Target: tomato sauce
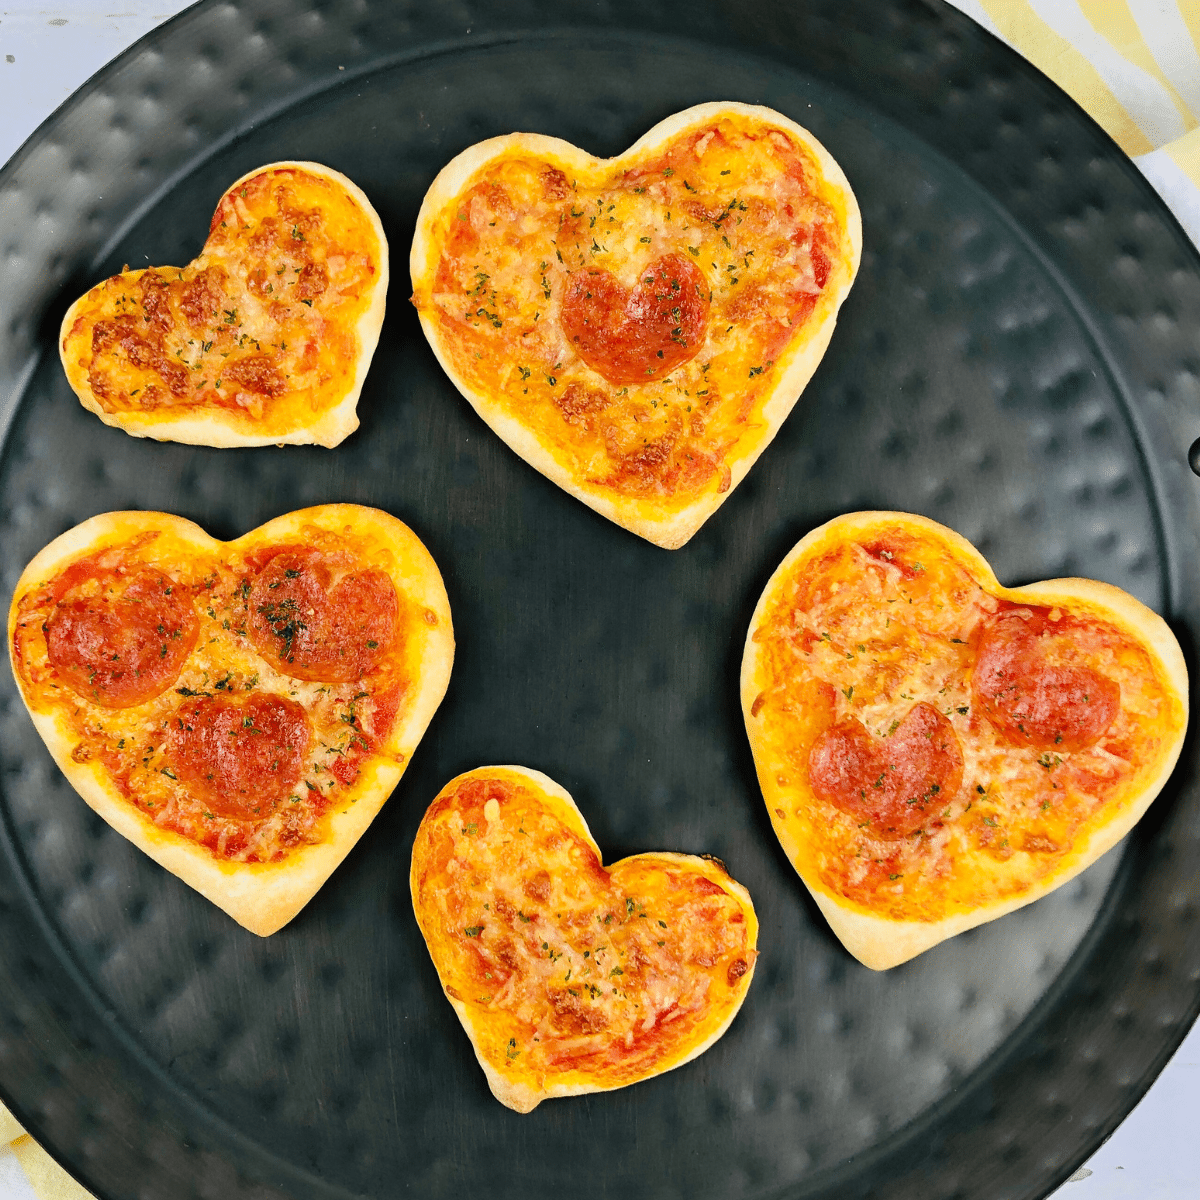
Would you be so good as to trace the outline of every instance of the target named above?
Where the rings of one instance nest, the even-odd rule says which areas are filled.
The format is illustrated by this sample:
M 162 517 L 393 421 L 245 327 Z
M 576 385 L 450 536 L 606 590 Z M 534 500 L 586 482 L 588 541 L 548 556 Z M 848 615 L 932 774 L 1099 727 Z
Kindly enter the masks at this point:
M 644 1076 L 712 1028 L 737 1004 L 756 955 L 750 927 L 753 912 L 737 894 L 705 875 L 696 863 L 647 853 L 604 868 L 593 847 L 562 819 L 559 800 L 549 802 L 533 788 L 478 772 L 438 797 L 423 819 L 413 851 L 414 900 L 419 921 L 446 989 L 467 1005 L 484 1054 L 495 1051 L 493 1031 L 504 1030 L 496 1067 L 517 1079 L 548 1070 L 573 1070 L 612 1085 Z
M 683 131 L 658 151 L 608 172 L 578 173 L 523 152 L 493 161 L 436 218 L 439 255 L 413 297 L 459 377 L 503 411 L 535 429 L 542 445 L 591 487 L 683 505 L 705 489 L 728 490 L 736 452 L 761 432 L 763 406 L 793 357 L 805 344 L 833 285 L 842 286 L 852 254 L 843 194 L 794 135 L 741 115 Z
M 106 413 L 153 414 L 167 421 L 185 418 L 199 409 L 217 409 L 223 424 L 245 424 L 258 432 L 288 432 L 342 401 L 353 379 L 360 351 L 357 328 L 379 275 L 382 250 L 371 219 L 337 181 L 294 168 L 280 168 L 251 177 L 221 199 L 212 218 L 209 237 L 199 257 L 185 268 L 163 267 L 114 275 L 82 297 L 62 348 L 72 386 L 87 390 Z
M 852 538 L 829 533 L 774 583 L 765 616 L 752 635 L 759 665 L 747 715 L 763 740 L 755 755 L 772 791 L 771 815 L 787 845 L 798 846 L 800 873 L 871 911 L 912 919 L 932 919 L 1023 892 L 1044 878 L 1143 787 L 1182 711 L 1152 653 L 1097 604 L 1082 600 L 1053 607 L 993 592 L 953 544 L 923 527 L 883 521 Z
M 77 560 L 18 598 L 12 653 L 32 708 L 56 712 L 74 742 L 72 759 L 100 763 L 116 790 L 157 826 L 207 847 L 218 857 L 271 862 L 323 837 L 323 815 L 355 790 L 371 757 L 384 753 L 410 690 L 400 596 L 389 574 L 375 565 L 369 542 L 315 530 L 312 544 L 264 546 L 224 558 L 170 545 L 170 536 L 151 531 Z

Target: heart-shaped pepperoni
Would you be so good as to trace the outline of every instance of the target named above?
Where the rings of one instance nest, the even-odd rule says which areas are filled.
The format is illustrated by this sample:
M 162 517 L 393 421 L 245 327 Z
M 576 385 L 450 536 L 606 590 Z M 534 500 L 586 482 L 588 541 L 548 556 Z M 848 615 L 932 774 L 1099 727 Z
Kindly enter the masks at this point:
M 203 250 L 188 266 L 127 270 L 96 285 L 69 308 L 60 331 L 60 351 L 67 379 L 83 404 L 106 422 L 141 436 L 218 446 L 308 442 L 334 446 L 358 426 L 355 406 L 382 324 L 388 276 L 387 245 L 379 219 L 364 194 L 342 174 L 313 163 L 276 163 L 247 174 L 235 182 L 218 203 Z
M 1062 752 L 1082 750 L 1095 744 L 1111 726 L 1120 708 L 1120 685 L 1092 668 L 1071 664 L 1079 656 L 1071 640 L 1071 621 L 1051 622 L 1047 610 L 1022 608 L 1003 614 L 990 623 L 981 637 L 972 682 L 973 696 L 993 725 L 1015 744 Z
M 287 797 L 299 784 L 312 738 L 311 724 L 302 706 L 285 697 L 256 694 L 243 701 L 224 697 L 203 698 L 180 708 L 168 727 L 168 755 L 179 779 L 205 800 L 209 808 L 224 815 L 243 817 L 256 815 Z
M 583 360 L 610 384 L 643 383 L 655 376 L 663 377 L 697 355 L 707 333 L 710 290 L 701 270 L 678 253 L 663 256 L 645 268 L 632 288 L 625 287 L 609 270 L 593 268 L 573 273 L 568 280 L 561 313 L 562 328 Z
M 306 547 L 277 547 L 255 573 L 249 590 L 250 635 L 259 652 L 280 671 L 296 678 L 320 682 L 352 682 L 372 670 L 393 648 L 397 615 L 396 591 L 390 578 L 382 570 L 347 570 L 347 563 Z
M 678 548 L 716 510 L 775 434 L 820 360 L 858 266 L 861 230 L 858 208 L 845 175 L 812 135 L 778 112 L 734 103 L 704 104 L 666 119 L 616 159 L 598 160 L 556 139 L 521 133 L 468 148 L 441 171 L 422 203 L 412 250 L 413 301 L 439 361 L 486 422 L 522 457 L 601 514 L 663 547 Z
M 107 569 L 89 561 L 78 564 L 69 579 L 60 581 L 57 599 L 45 623 L 48 660 L 64 680 L 79 696 L 107 708 L 123 708 L 146 702 L 173 684 L 194 646 L 199 627 L 188 589 L 167 574 L 145 569 L 121 570 Z
M 817 738 L 810 751 L 808 768 L 811 785 L 818 796 L 869 825 L 874 834 L 889 840 L 910 835 L 957 797 L 962 778 L 963 761 L 958 742 L 950 722 L 927 703 L 917 703 L 889 736 L 874 738 L 857 718 L 843 719 Z
M 230 543 L 217 542 L 192 523 L 163 513 L 107 513 L 69 531 L 38 554 L 19 579 L 8 621 L 13 672 L 36 725 L 65 775 L 102 818 L 256 934 L 271 934 L 299 912 L 369 825 L 400 778 L 445 690 L 454 651 L 448 601 L 436 566 L 413 532 L 386 513 L 353 505 L 326 505 L 287 514 Z
M 742 667 L 742 704 L 760 783 L 780 842 L 840 939 L 868 967 L 889 968 L 953 935 L 1035 900 L 1073 877 L 1128 832 L 1160 790 L 1179 754 L 1187 722 L 1187 672 L 1178 646 L 1164 621 L 1130 596 L 1103 583 L 1068 578 L 1004 589 L 978 551 L 948 528 L 909 513 L 867 512 L 838 517 L 808 534 L 786 557 L 765 588 L 750 624 Z
M 449 783 L 428 809 L 414 843 L 411 878 L 415 912 L 447 996 L 464 1024 L 497 1099 L 524 1113 L 545 1098 L 624 1086 L 680 1065 L 720 1036 L 740 1007 L 754 970 L 757 923 L 750 898 L 717 861 L 678 854 L 641 854 L 606 867 L 569 795 L 545 776 L 519 767 L 481 768 Z

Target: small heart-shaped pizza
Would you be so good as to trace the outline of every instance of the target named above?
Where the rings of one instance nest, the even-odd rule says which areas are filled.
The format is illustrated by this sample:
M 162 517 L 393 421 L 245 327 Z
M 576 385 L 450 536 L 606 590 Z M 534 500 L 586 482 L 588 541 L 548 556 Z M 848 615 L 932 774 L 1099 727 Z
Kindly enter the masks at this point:
M 296 443 L 336 446 L 358 427 L 356 406 L 382 327 L 389 271 L 387 243 L 380 220 L 364 193 L 342 174 L 315 163 L 283 162 L 262 167 L 236 180 L 219 202 L 202 253 L 185 268 L 158 267 L 122 272 L 95 286 L 68 309 L 60 330 L 60 353 L 69 383 L 85 407 L 105 422 L 136 436 L 219 447 Z
M 525 133 L 492 139 L 461 152 L 437 176 L 422 205 L 411 255 L 413 301 L 433 350 L 455 385 L 507 444 L 541 472 L 596 511 L 662 547 L 679 548 L 721 504 L 778 431 L 822 358 L 859 264 L 862 220 L 850 186 L 834 159 L 806 130 L 771 109 L 711 102 L 661 121 L 620 157 L 602 161 L 559 139 Z
M 155 512 L 116 512 L 95 517 L 64 533 L 36 556 L 18 581 L 8 621 L 13 674 L 37 728 L 69 782 L 113 828 L 256 934 L 270 935 L 298 914 L 351 849 L 394 789 L 447 688 L 454 647 L 449 605 L 438 569 L 420 540 L 400 521 L 376 509 L 336 504 L 290 512 L 229 543 L 217 542 L 188 520 Z
M 717 859 L 674 853 L 642 853 L 605 867 L 585 821 L 567 791 L 538 771 L 504 766 L 477 769 L 451 780 L 432 803 L 416 833 L 410 883 L 416 916 L 445 992 L 466 1030 L 495 1097 L 517 1112 L 529 1112 L 544 1099 L 615 1089 L 661 1074 L 700 1055 L 725 1033 L 745 998 L 754 970 L 758 924 L 750 896 Z
M 868 967 L 882 970 L 1049 893 L 1093 862 L 1132 829 L 1167 780 L 1180 753 L 1188 718 L 1188 678 L 1180 647 L 1162 618 L 1110 584 L 1064 578 L 1004 589 L 978 551 L 953 531 L 919 516 L 869 511 L 836 518 L 803 538 L 773 574 L 753 614 L 742 667 L 740 697 L 759 779 L 777 837 L 838 937 Z

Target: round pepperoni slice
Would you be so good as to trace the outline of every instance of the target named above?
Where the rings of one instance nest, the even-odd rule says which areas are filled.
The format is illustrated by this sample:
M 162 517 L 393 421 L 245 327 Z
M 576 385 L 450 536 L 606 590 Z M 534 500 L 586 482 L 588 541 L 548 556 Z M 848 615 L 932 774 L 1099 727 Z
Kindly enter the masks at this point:
M 855 717 L 846 718 L 824 731 L 815 741 L 809 755 L 809 779 L 815 795 L 866 824 L 873 835 L 887 839 L 903 838 L 921 828 L 957 794 L 962 780 L 963 759 L 957 738 L 949 721 L 932 706 L 918 702 L 888 737 L 874 738 Z
M 203 698 L 180 707 L 170 725 L 167 752 L 179 780 L 217 814 L 244 819 L 258 815 L 293 792 L 299 783 L 311 740 L 311 724 L 303 708 L 293 700 L 273 695 L 255 694 L 243 701 L 227 697 Z
M 1069 630 L 1058 636 L 1044 612 L 1017 610 L 997 617 L 982 634 L 972 681 L 973 697 L 995 729 L 1011 743 L 1043 750 L 1081 750 L 1095 744 L 1111 726 L 1120 708 L 1120 685 L 1091 668 L 1050 662 L 1049 651 L 1063 652 Z
M 147 567 L 128 570 L 99 569 L 82 575 L 59 600 L 46 623 L 47 657 L 65 683 L 82 698 L 107 708 L 124 708 L 150 701 L 174 683 L 193 648 L 198 630 L 198 620 L 186 589 L 166 575 Z
M 322 552 L 304 547 L 288 547 L 275 552 L 252 580 L 249 593 L 250 636 L 257 650 L 278 670 L 295 678 L 317 682 L 340 683 L 356 681 L 375 668 L 392 648 L 396 635 L 399 602 L 391 578 L 381 570 L 348 571 Z
M 665 377 L 671 370 L 695 357 L 704 341 L 709 315 L 710 290 L 700 269 L 682 255 L 673 253 L 659 258 L 641 273 L 638 283 L 630 290 L 605 269 L 589 269 L 573 273 L 569 279 L 561 314 L 561 327 L 586 364 L 612 384 L 644 383 Z

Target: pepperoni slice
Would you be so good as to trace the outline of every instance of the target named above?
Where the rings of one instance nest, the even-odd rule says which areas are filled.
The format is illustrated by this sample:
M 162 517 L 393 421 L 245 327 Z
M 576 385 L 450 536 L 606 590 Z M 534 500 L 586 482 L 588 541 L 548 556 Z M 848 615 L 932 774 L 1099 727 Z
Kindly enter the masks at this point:
M 307 547 L 286 547 L 273 554 L 252 580 L 249 596 L 251 640 L 264 658 L 283 673 L 308 681 L 339 683 L 356 681 L 377 666 L 392 647 L 396 634 L 398 599 L 390 576 L 377 569 L 348 572 L 328 555 Z
M 887 738 L 874 738 L 856 718 L 846 718 L 824 731 L 815 741 L 809 754 L 809 779 L 816 796 L 863 822 L 869 822 L 870 833 L 886 839 L 902 838 L 918 830 L 953 798 L 961 785 L 963 761 L 957 738 L 949 721 L 929 704 L 919 702 Z
M 1012 743 L 1040 749 L 1081 750 L 1095 744 L 1111 725 L 1120 709 L 1120 685 L 1091 668 L 1056 664 L 1048 660 L 1048 651 L 1069 645 L 1064 636 L 1058 636 L 1045 612 L 1023 609 L 1005 613 L 994 620 L 981 636 L 972 682 L 973 697 L 995 729 Z
M 174 683 L 193 648 L 198 633 L 198 620 L 187 591 L 170 577 L 149 568 L 126 570 L 97 569 L 85 572 L 64 593 L 46 623 L 48 659 L 64 681 L 78 696 L 109 709 L 125 708 L 149 701 Z
M 701 271 L 681 254 L 672 253 L 659 258 L 641 273 L 638 283 L 629 290 L 607 270 L 593 269 L 575 272 L 569 279 L 561 316 L 561 327 L 585 363 L 612 384 L 627 384 L 661 378 L 696 355 L 705 341 L 711 292 Z
M 311 724 L 302 706 L 290 699 L 259 693 L 243 701 L 227 697 L 203 698 L 180 707 L 171 723 L 167 750 L 178 779 L 219 815 L 240 818 L 252 817 L 294 791 L 300 779 L 311 741 Z

